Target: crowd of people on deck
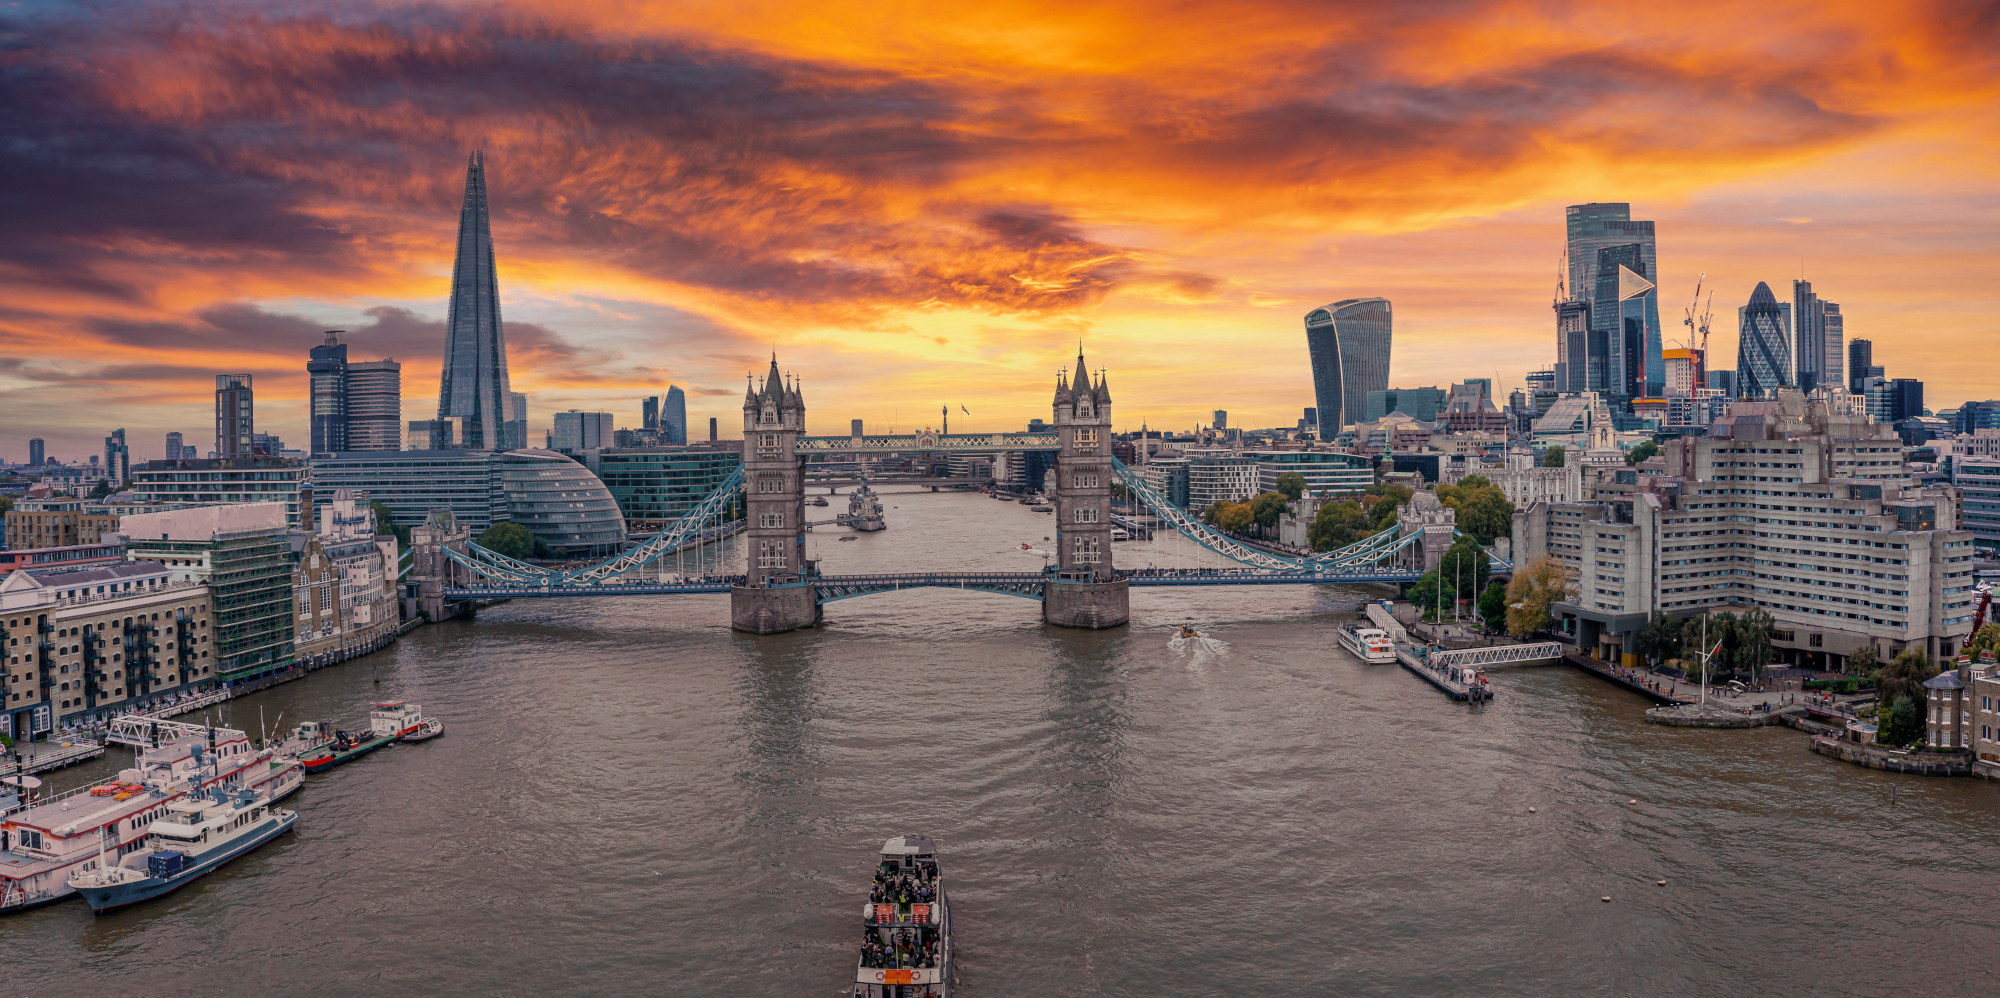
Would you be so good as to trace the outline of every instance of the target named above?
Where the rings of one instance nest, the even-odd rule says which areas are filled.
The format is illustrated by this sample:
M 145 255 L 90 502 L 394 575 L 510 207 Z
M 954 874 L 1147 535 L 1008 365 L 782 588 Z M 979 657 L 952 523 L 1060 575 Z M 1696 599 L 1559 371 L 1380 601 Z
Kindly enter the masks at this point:
M 897 904 L 928 903 L 935 901 L 937 868 L 934 863 L 925 863 L 907 871 L 892 869 L 885 865 L 877 870 L 869 898 L 871 903 L 893 903 Z
M 907 928 L 896 930 L 886 941 L 876 928 L 866 928 L 861 955 L 862 966 L 870 968 L 936 968 L 938 964 L 937 943 L 934 932 L 925 929 L 922 933 Z

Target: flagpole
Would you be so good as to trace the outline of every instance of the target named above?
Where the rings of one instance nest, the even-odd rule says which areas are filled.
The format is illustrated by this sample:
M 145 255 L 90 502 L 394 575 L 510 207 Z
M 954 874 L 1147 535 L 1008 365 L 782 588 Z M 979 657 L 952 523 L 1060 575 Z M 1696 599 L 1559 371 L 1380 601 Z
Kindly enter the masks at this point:
M 1709 666 L 1710 651 L 1706 641 L 1706 628 L 1707 614 L 1703 616 L 1703 634 L 1702 639 L 1703 655 L 1700 702 L 1705 706 L 1706 694 L 1706 678 Z

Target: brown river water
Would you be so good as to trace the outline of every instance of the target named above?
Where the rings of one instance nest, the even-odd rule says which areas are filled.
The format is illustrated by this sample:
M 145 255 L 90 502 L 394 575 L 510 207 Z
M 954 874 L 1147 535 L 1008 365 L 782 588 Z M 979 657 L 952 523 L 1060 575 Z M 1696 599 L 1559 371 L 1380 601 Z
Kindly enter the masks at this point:
M 1246 587 L 1134 591 L 1132 626 L 1096 634 L 1044 627 L 1032 600 L 927 589 L 831 603 L 822 629 L 761 639 L 729 631 L 726 596 L 519 602 L 416 632 L 386 651 L 226 705 L 235 725 L 328 716 L 358 726 L 373 698 L 408 698 L 448 723 L 443 739 L 393 747 L 319 776 L 286 804 L 302 812 L 297 832 L 164 899 L 98 918 L 76 900 L 0 920 L 0 977 L 7 995 L 837 995 L 853 974 L 856 915 L 879 843 L 905 831 L 935 836 L 952 893 L 962 995 L 1989 995 L 2000 993 L 2000 785 L 1883 774 L 1809 754 L 1802 735 L 1785 729 L 1701 731 L 1644 724 L 1642 699 L 1565 666 L 1501 671 L 1492 704 L 1457 705 L 1400 668 L 1362 665 L 1336 648 L 1331 630 L 1380 589 Z M 843 543 L 830 527 L 810 536 L 828 572 L 1039 568 L 1018 546 L 1053 532 L 1049 517 L 976 495 L 888 495 L 889 530 Z M 1182 540 L 1118 544 L 1120 565 L 1218 563 Z M 52 790 L 105 776 L 130 761 L 116 748 L 99 762 L 51 774 Z M 1191 653 L 1167 645 L 1182 620 L 1227 645 Z

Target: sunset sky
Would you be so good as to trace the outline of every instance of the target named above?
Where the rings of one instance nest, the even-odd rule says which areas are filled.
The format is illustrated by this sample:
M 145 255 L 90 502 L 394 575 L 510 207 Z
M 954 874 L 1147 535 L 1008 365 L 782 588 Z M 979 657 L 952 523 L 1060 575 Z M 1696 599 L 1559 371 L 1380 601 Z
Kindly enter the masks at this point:
M 738 419 L 744 372 L 778 359 L 803 377 L 812 432 L 914 430 L 951 405 L 953 430 L 1015 430 L 1047 410 L 1055 372 L 1083 341 L 1092 366 L 1111 370 L 1119 424 L 1187 428 L 1222 407 L 1236 426 L 1290 425 L 1312 401 L 1301 316 L 1324 301 L 1382 294 L 1396 309 L 1391 385 L 1429 385 L 1485 375 L 1507 388 L 1554 360 L 1553 298 L 1565 204 L 1622 200 L 1655 221 L 1669 341 L 1702 271 L 1714 293 L 1713 367 L 1734 367 L 1736 310 L 1764 280 L 1785 300 L 1802 269 L 1894 376 L 1922 378 L 1931 409 L 2000 395 L 1992 343 L 2000 328 L 2000 4 L 1967 2 L 1541 3 L 1477 0 L 1383 3 L 1134 2 L 830 3 L 145 3 L 0 4 L 0 458 L 24 460 L 31 435 L 72 461 L 124 426 L 136 461 L 159 457 L 167 430 L 211 448 L 213 373 L 254 374 L 260 428 L 305 447 L 304 359 L 323 329 L 349 329 L 350 358 L 402 361 L 406 420 L 434 415 L 455 226 L 468 152 L 485 149 L 513 387 L 529 394 L 535 440 L 555 409 L 601 409 L 637 426 L 640 397 L 683 384 L 694 424 Z

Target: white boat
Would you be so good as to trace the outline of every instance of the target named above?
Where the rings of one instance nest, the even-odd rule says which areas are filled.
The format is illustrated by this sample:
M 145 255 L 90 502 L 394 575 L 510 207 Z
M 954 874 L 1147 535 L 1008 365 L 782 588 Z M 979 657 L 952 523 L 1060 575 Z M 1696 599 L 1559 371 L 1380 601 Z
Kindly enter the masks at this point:
M 144 726 L 153 736 L 139 754 L 138 767 L 122 770 L 119 776 L 25 804 L 0 822 L 0 914 L 60 901 L 75 894 L 69 882 L 74 874 L 99 867 L 101 851 L 119 859 L 141 848 L 150 828 L 173 802 L 194 792 L 218 789 L 233 793 L 247 788 L 272 801 L 290 794 L 303 785 L 304 773 L 297 760 L 255 746 L 243 731 L 149 719 L 126 719 L 125 723 Z
M 863 931 L 860 957 L 847 995 L 851 998 L 949 998 L 953 981 L 953 955 L 949 901 L 935 858 L 933 842 L 925 836 L 903 835 L 885 841 L 867 903 L 862 908 Z
M 405 742 L 422 742 L 439 736 L 444 733 L 444 727 L 441 721 L 431 717 L 423 717 L 415 728 L 401 735 L 399 740 Z
M 233 793 L 219 788 L 171 801 L 161 819 L 149 825 L 143 845 L 114 862 L 107 844 L 96 863 L 70 877 L 69 886 L 80 894 L 97 914 L 170 893 L 293 828 L 298 812 L 276 809 L 269 794 L 247 789 Z
M 1111 531 L 1111 540 L 1115 542 L 1118 541 L 1126 541 L 1130 539 L 1130 533 L 1123 528 L 1117 527 L 1113 527 Z
M 1350 623 L 1341 625 L 1337 632 L 1338 639 L 1344 648 L 1367 664 L 1392 664 L 1396 661 L 1394 645 L 1389 636 L 1379 628 Z

